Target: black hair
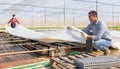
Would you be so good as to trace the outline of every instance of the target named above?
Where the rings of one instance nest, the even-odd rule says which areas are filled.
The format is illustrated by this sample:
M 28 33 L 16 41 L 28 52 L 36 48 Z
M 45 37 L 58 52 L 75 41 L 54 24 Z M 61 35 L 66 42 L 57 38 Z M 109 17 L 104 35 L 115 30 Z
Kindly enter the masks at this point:
M 91 12 L 90 10 L 88 14 L 92 14 L 97 17 L 97 12 L 93 10 Z
M 14 13 L 12 16 L 16 16 Z

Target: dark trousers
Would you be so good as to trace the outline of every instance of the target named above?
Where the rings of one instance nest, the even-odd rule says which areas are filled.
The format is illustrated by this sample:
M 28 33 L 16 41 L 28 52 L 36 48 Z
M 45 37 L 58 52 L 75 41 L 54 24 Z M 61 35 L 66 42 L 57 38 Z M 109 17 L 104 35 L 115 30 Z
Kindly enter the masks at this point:
M 16 27 L 16 24 L 15 23 L 11 23 L 11 27 L 14 28 Z
M 91 53 L 93 49 L 92 43 L 92 39 L 87 39 L 86 42 L 86 53 Z

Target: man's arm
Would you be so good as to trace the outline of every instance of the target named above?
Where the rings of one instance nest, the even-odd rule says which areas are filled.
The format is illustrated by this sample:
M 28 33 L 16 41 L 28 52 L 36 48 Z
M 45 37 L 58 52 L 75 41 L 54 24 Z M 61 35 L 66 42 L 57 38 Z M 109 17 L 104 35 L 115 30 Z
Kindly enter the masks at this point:
M 87 27 L 82 30 L 84 32 L 88 34 L 89 34 L 90 28 L 92 27 L 91 22 Z
M 21 23 L 16 19 L 16 21 L 19 25 Z
M 11 18 L 8 23 L 9 24 L 11 22 L 12 18 Z
M 96 35 L 91 36 L 93 35 L 88 35 L 87 38 L 95 40 L 97 40 L 101 39 L 101 38 L 103 35 L 105 31 L 105 26 L 102 24 L 101 24 L 98 26 L 98 30 L 96 31 Z

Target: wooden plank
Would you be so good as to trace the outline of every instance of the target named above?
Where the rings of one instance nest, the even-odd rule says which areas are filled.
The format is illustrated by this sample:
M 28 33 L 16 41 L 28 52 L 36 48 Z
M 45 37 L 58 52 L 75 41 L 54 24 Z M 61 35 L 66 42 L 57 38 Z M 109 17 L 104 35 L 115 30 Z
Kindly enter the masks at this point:
M 67 69 L 61 65 L 54 60 L 50 59 L 50 64 L 52 68 L 57 69 Z M 54 59 L 61 60 L 57 58 L 56 58 Z
M 41 49 L 44 48 L 38 45 L 34 45 L 33 44 L 34 48 L 39 49 Z
M 26 42 L 26 40 L 16 40 L 12 41 L 6 40 L 5 41 L 1 40 L 0 43 L 6 43 L 17 42 Z
M 14 46 L 21 45 L 32 44 L 38 44 L 38 42 L 34 43 L 33 43 L 27 42 L 29 43 L 17 44 L 2 44 L 0 45 L 10 46 Z
M 72 65 L 68 63 L 65 63 L 55 58 L 56 59 L 51 59 L 53 63 L 55 62 L 59 64 L 67 69 L 71 69 L 75 67 L 75 66 Z M 53 65 L 52 67 L 54 67 Z
M 59 64 L 56 64 L 55 67 L 55 69 L 62 69 L 66 69 L 66 68 Z M 56 65 L 57 65 L 57 66 L 56 67 Z M 59 67 L 60 68 L 58 68 L 58 67 Z
M 86 58 L 84 56 L 80 55 L 75 55 L 75 57 L 80 58 Z
M 91 53 L 90 53 L 86 53 L 89 55 L 94 57 L 99 56 Z
M 43 45 L 47 47 L 54 47 L 56 46 L 52 45 L 49 43 L 42 41 L 38 41 L 36 40 L 38 43 Z
M 9 40 L 7 41 L 12 40 L 20 40 L 20 38 L 4 38 L 0 39 L 1 40 Z
M 74 56 L 68 56 L 69 59 L 75 60 L 77 58 Z
M 55 58 L 50 60 L 53 62 L 51 63 L 53 68 L 54 66 L 53 67 L 54 62 L 61 65 L 62 66 L 67 69 L 68 69 L 67 65 L 62 62 L 62 61 L 57 58 Z
M 35 47 L 31 44 L 24 44 L 26 45 L 21 45 L 24 47 L 30 50 L 33 50 L 34 48 Z
M 30 50 L 25 47 L 20 45 L 18 45 L 18 47 L 24 49 L 25 51 L 29 51 Z
M 61 59 L 71 64 L 74 64 L 74 62 L 66 57 L 58 57 Z
M 36 52 L 45 51 L 49 51 L 47 50 L 52 51 L 56 49 L 51 48 L 53 49 L 49 49 L 37 50 L 26 51 L 14 52 L 5 53 L 1 53 L 0 56 L 6 55 L 19 54 L 27 53 Z
M 93 57 L 87 54 L 81 54 L 82 56 L 87 57 Z

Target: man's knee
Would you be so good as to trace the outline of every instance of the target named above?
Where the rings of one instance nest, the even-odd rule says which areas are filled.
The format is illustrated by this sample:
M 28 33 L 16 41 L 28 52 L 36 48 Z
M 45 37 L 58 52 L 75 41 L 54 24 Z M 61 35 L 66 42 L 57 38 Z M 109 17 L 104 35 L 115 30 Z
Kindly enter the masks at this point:
M 101 43 L 99 41 L 94 41 L 94 46 L 97 46 Z
M 93 46 L 97 49 L 101 50 L 101 49 L 105 48 L 104 47 L 101 41 L 95 41 Z

